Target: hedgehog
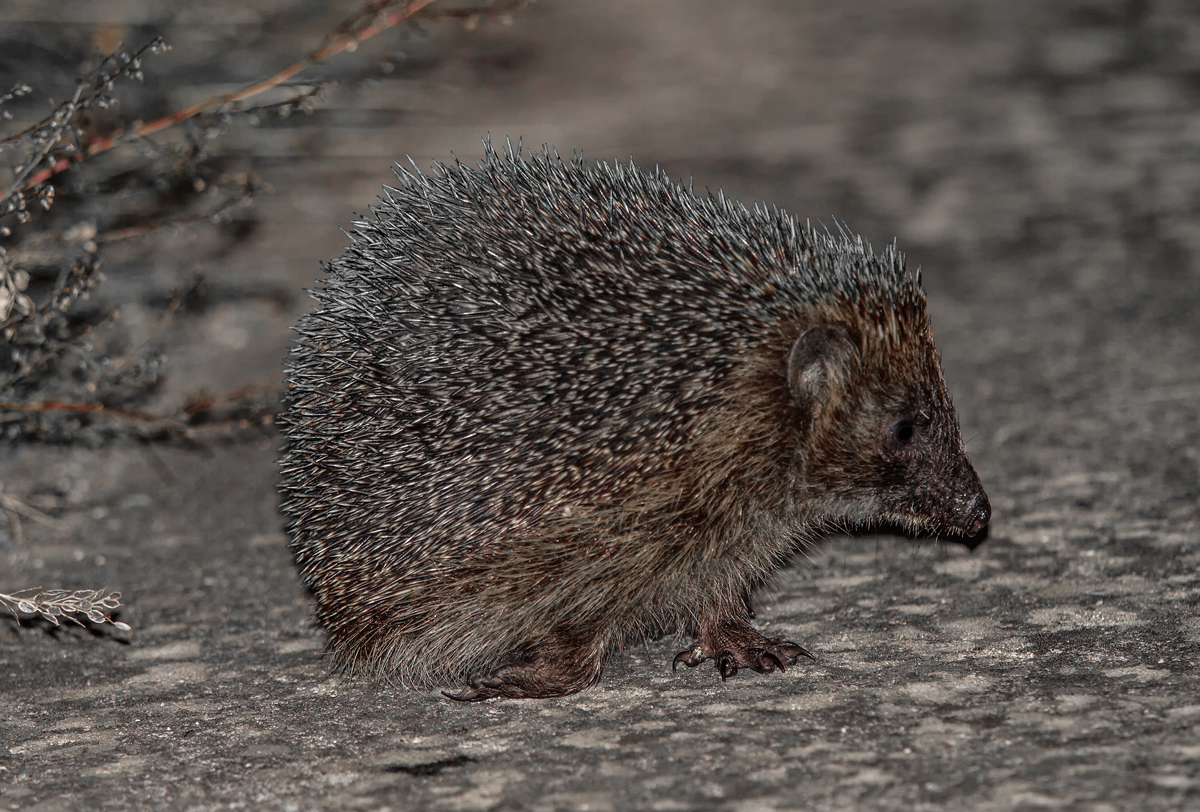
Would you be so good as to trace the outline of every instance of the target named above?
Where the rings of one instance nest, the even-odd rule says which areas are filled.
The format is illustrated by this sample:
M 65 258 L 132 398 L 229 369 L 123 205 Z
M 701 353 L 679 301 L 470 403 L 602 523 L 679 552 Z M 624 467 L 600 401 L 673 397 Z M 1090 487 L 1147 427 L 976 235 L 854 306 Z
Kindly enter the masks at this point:
M 917 536 L 976 537 L 990 520 L 990 504 L 965 451 L 929 323 L 923 288 L 893 244 L 879 252 L 844 228 L 815 228 L 772 206 L 745 207 L 718 192 L 701 195 L 656 170 L 512 147 L 497 151 L 486 140 L 481 161 L 395 169 L 398 180 L 352 228 L 349 247 L 326 266 L 313 311 L 300 319 L 286 366 L 281 488 L 290 544 L 337 664 L 411 689 L 458 688 L 445 694 L 459 700 L 564 696 L 596 683 L 607 660 L 628 644 L 675 631 L 695 639 L 671 664 L 693 667 L 712 659 L 723 681 L 741 670 L 782 671 L 810 653 L 794 642 L 766 637 L 751 626 L 750 596 L 803 548 L 831 531 L 889 528 Z

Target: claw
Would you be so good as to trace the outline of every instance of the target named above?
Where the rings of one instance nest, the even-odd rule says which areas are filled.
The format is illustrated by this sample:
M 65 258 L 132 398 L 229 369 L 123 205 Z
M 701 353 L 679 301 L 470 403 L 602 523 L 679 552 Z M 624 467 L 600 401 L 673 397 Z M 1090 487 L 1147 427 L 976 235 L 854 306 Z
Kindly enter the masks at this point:
M 782 674 L 786 671 L 783 660 L 773 652 L 765 651 L 759 656 L 759 665 L 764 668 L 764 672 L 768 672 L 777 668 Z M 767 662 L 767 660 L 773 661 L 773 665 Z
M 480 695 L 478 690 L 470 686 L 465 686 L 457 692 L 442 691 L 443 695 L 452 700 L 464 702 L 480 701 L 486 698 Z
M 723 682 L 736 675 L 740 669 L 745 668 L 761 673 L 786 672 L 787 668 L 795 664 L 801 655 L 815 661 L 816 657 L 800 645 L 778 638 L 766 638 L 749 627 L 718 630 L 716 635 L 702 635 L 692 648 L 678 653 L 673 660 L 671 669 L 675 672 L 680 663 L 694 667 L 709 659 L 713 659 Z
M 706 659 L 702 647 L 697 645 L 691 649 L 680 652 L 675 656 L 672 665 L 673 673 L 681 662 L 690 668 L 696 667 Z
M 793 643 L 787 644 L 788 648 L 786 652 L 790 657 L 797 658 L 800 656 L 806 657 L 815 662 L 817 661 L 817 657 L 806 649 Z

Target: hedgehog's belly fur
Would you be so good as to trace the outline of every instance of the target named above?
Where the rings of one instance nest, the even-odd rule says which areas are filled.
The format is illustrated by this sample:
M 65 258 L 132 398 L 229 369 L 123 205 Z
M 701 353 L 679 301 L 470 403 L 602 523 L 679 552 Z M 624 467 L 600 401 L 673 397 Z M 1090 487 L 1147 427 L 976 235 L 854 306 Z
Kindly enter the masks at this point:
M 696 633 L 702 616 L 725 606 L 740 606 L 750 590 L 764 580 L 786 552 L 786 533 L 774 528 L 776 543 L 750 544 L 744 527 L 735 561 L 730 556 L 731 546 L 716 542 L 711 534 L 672 527 L 651 526 L 617 536 L 597 537 L 586 528 L 577 533 L 551 537 L 499 538 L 475 544 L 450 561 L 430 557 L 428 550 L 409 556 L 400 545 L 395 554 L 383 556 L 378 549 L 347 550 L 334 545 L 294 545 L 303 571 L 320 575 L 308 580 L 317 602 L 316 621 L 329 632 L 332 651 L 346 668 L 422 689 L 463 683 L 507 665 L 524 661 L 537 649 L 552 646 L 594 680 L 607 658 L 624 644 L 666 632 Z M 412 562 L 410 567 L 379 567 L 380 560 Z M 765 552 L 750 561 L 755 549 Z

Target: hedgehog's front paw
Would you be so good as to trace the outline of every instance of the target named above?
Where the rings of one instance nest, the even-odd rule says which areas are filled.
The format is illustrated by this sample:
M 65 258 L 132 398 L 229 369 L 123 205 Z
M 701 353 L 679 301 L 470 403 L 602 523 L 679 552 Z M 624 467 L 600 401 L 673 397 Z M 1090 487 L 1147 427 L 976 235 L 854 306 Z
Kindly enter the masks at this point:
M 706 651 L 702 645 L 697 644 L 691 648 L 678 653 L 674 658 L 672 665 L 672 669 L 674 672 L 681 663 L 690 668 L 694 668 L 714 655 Z
M 699 644 L 676 655 L 672 667 L 674 671 L 680 663 L 692 668 L 709 659 L 713 659 L 723 681 L 735 675 L 740 668 L 749 668 L 759 673 L 768 673 L 777 669 L 783 673 L 787 666 L 794 665 L 802 655 L 814 660 L 814 656 L 804 648 L 794 643 L 775 638 L 770 639 L 762 638 L 762 644 L 741 648 L 728 648 L 717 651 L 707 651 L 704 646 Z
M 740 667 L 748 667 L 759 673 L 768 673 L 777 669 L 781 672 L 785 671 L 787 666 L 795 665 L 801 655 L 816 660 L 811 653 L 797 644 L 777 638 L 762 638 L 761 644 L 751 646 L 742 650 L 721 652 L 717 658 L 717 667 L 723 681 L 736 674 Z
M 816 660 L 812 654 L 797 644 L 777 638 L 766 638 L 750 626 L 744 618 L 726 615 L 718 620 L 701 624 L 701 634 L 693 647 L 676 655 L 673 662 L 673 670 L 681 663 L 689 667 L 694 667 L 709 659 L 713 659 L 723 681 L 735 675 L 740 668 L 748 668 L 760 673 L 768 673 L 777 669 L 782 672 L 796 663 L 801 655 Z

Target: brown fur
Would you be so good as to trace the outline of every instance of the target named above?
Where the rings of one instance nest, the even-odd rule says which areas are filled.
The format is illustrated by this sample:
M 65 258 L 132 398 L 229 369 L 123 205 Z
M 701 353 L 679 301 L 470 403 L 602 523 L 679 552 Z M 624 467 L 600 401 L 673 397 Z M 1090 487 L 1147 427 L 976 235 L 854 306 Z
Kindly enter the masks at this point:
M 781 213 L 749 212 L 719 197 L 703 201 L 656 175 L 490 153 L 479 173 L 461 167 L 390 192 L 387 213 L 368 223 L 319 295 L 323 307 L 301 325 L 284 425 L 290 441 L 282 462 L 296 555 L 340 663 L 420 688 L 468 682 L 456 698 L 550 696 L 579 691 L 597 679 L 608 656 L 627 643 L 672 627 L 694 631 L 698 643 L 675 660 L 691 666 L 713 658 L 723 679 L 740 669 L 781 670 L 807 652 L 794 644 L 765 638 L 749 626 L 748 596 L 804 545 L 832 527 L 898 525 L 918 534 L 974 534 L 989 518 L 987 499 L 965 456 L 920 291 L 894 251 L 878 258 L 857 239 L 801 230 Z

